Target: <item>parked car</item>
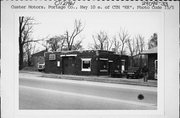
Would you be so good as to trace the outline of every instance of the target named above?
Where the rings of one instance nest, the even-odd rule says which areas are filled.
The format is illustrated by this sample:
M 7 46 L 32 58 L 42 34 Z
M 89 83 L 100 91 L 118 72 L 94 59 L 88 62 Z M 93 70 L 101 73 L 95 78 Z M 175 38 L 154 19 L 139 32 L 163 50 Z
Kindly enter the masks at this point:
M 142 69 L 138 67 L 130 67 L 127 71 L 126 73 L 126 77 L 129 78 L 134 78 L 138 79 L 142 77 L 143 77 Z
M 44 71 L 45 67 L 45 63 L 38 63 L 38 71 L 41 71 L 39 72 Z

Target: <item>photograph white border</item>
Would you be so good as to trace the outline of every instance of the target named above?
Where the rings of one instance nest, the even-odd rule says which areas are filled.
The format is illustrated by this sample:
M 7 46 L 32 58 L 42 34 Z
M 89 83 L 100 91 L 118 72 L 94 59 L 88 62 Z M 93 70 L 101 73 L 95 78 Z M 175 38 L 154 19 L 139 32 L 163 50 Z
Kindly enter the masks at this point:
M 79 114 L 85 115 L 89 114 L 100 115 L 105 115 L 105 116 L 110 114 L 119 115 L 128 115 L 129 113 L 137 115 L 163 115 L 164 113 L 164 79 L 158 79 L 157 90 L 157 110 L 18 110 L 19 106 L 19 100 L 19 96 L 16 96 L 17 98 L 15 103 L 18 103 L 18 104 L 15 104 L 16 111 L 14 112 L 18 112 L 21 114 L 39 114 L 39 112 L 43 112 L 43 114 L 58 114 L 54 116 L 65 116 L 69 114 L 74 115 L 72 116 Z M 158 62 L 159 60 L 158 67 L 158 78 L 164 78 L 164 69 L 161 68 L 164 68 L 164 46 L 164 29 L 162 25 L 161 31 L 161 35 L 158 35 L 158 38 L 162 38 L 162 40 L 158 40 L 158 44 L 162 44 L 160 45 L 158 45 Z M 59 15 L 61 15 L 61 13 L 59 12 L 54 12 L 50 11 L 52 12 L 19 12 L 15 13 L 15 15 L 14 19 L 17 20 L 21 16 L 32 16 L 32 18 L 34 14 L 38 14 L 40 13 L 44 15 L 51 13 Z M 16 37 L 18 37 L 18 21 L 16 21 L 15 25 L 15 29 L 14 29 Z M 159 11 L 152 11 L 158 13 L 161 15 L 162 19 L 159 20 L 163 22 L 162 24 L 164 24 L 164 13 Z M 70 12 L 75 12 L 73 13 L 82 12 L 87 12 L 88 14 L 88 11 L 67 11 L 67 15 Z M 110 12 L 108 11 L 89 11 L 92 12 L 100 12 L 98 13 L 105 12 Z M 134 13 L 144 12 L 147 13 L 150 11 L 138 11 Z M 19 89 L 14 93 L 18 93 L 14 95 L 19 95 Z M 15 47 L 16 51 L 18 48 L 18 43 Z M 19 83 L 19 79 L 14 79 L 18 81 L 15 83 Z M 19 88 L 19 84 L 14 88 Z M 127 13 L 130 11 L 121 11 Z M 116 11 L 114 11 L 117 13 L 120 13 Z M 15 54 L 18 55 L 18 54 L 19 53 Z M 18 66 L 19 65 L 15 66 L 18 67 Z M 65 10 L 64 12 L 66 12 Z M 112 10 L 111 12 L 113 12 Z M 132 10 L 131 12 L 133 12 Z M 17 56 L 16 58 L 18 58 Z M 18 76 L 17 78 L 19 78 Z
M 41 117 L 54 117 L 52 118 L 61 117 L 102 117 L 104 118 L 109 117 L 118 117 L 120 116 L 124 118 L 128 117 L 139 118 L 143 117 L 152 118 L 157 118 L 172 117 L 177 118 L 177 111 L 170 111 L 173 110 L 178 110 L 177 106 L 176 106 L 179 100 L 179 93 L 175 91 L 179 89 L 179 80 L 175 81 L 167 78 L 178 78 L 178 71 L 179 67 L 177 66 L 179 55 L 179 51 L 177 50 L 179 43 L 177 43 L 179 38 L 179 33 L 177 29 L 179 29 L 179 6 L 176 2 L 172 3 L 177 9 L 172 11 L 164 11 L 166 10 L 160 11 L 163 15 L 164 19 L 164 24 L 163 28 L 164 32 L 163 40 L 158 41 L 158 44 L 165 44 L 163 45 L 158 45 L 158 68 L 158 74 L 158 78 L 165 78 L 163 79 L 158 79 L 158 110 L 114 110 L 102 110 L 95 111 L 83 110 L 84 111 L 78 110 L 61 110 L 63 111 L 55 110 L 19 110 L 17 109 L 19 105 L 18 100 L 19 91 L 18 80 L 19 75 L 18 64 L 18 41 L 15 41 L 16 37 L 18 38 L 18 32 L 16 28 L 18 27 L 17 21 L 17 17 L 24 15 L 33 16 L 34 12 L 26 10 L 22 12 L 22 10 L 14 10 L 10 9 L 8 3 L 15 4 L 33 4 L 29 1 L 22 1 L 21 3 L 6 1 L 2 1 L 1 10 L 2 8 L 2 21 L 1 25 L 2 29 L 1 30 L 2 34 L 1 39 L 2 41 L 1 46 L 2 50 L 1 65 L 2 67 L 1 72 L 2 79 L 1 79 L 2 111 L 2 116 L 5 118 L 21 118 L 28 117 L 32 118 Z M 41 3 L 44 4 L 48 4 L 49 1 Z M 126 12 L 125 10 L 120 12 Z M 112 12 L 111 10 L 107 12 Z M 112 2 L 113 4 L 116 2 Z M 164 99 L 164 101 L 160 100 Z M 79 2 L 82 3 L 82 1 Z

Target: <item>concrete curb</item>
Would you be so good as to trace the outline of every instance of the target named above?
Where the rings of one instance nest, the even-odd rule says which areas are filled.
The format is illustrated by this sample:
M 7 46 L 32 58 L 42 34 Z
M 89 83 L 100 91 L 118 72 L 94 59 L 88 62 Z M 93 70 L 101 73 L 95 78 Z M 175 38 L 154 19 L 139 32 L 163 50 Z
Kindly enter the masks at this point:
M 52 75 L 44 74 L 40 77 L 54 78 L 59 79 L 68 79 L 73 80 L 84 81 L 99 82 L 107 83 L 120 84 L 135 85 L 142 86 L 157 87 L 157 82 L 149 82 L 137 81 L 140 79 L 133 80 L 122 78 L 118 78 L 104 77 L 106 78 L 99 76 L 100 77 L 90 76 L 75 76 L 69 75 L 71 76 L 65 75 Z
M 155 80 L 150 80 L 147 82 L 143 82 L 143 80 L 141 79 L 135 79 L 119 78 L 114 78 L 106 76 L 87 76 L 71 75 L 62 75 L 50 73 L 41 73 L 34 71 L 35 72 L 29 71 L 20 71 L 20 73 L 30 73 L 28 74 L 38 73 L 40 77 L 52 78 L 57 79 L 66 79 L 73 80 L 84 81 L 99 82 L 105 83 L 120 84 L 134 85 L 141 86 L 156 87 L 157 87 L 157 81 Z

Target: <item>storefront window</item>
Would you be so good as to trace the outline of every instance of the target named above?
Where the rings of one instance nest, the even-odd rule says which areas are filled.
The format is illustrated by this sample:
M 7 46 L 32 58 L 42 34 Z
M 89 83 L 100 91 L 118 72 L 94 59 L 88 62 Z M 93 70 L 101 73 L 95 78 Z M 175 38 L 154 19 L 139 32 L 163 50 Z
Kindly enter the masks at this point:
M 84 58 L 80 60 L 82 61 L 82 63 L 81 70 L 84 71 L 91 71 L 91 58 Z

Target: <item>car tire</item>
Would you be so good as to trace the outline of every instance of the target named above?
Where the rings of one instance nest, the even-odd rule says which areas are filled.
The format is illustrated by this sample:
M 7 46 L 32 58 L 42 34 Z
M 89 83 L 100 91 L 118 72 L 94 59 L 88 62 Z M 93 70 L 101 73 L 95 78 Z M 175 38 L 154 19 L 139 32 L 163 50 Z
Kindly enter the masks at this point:
M 126 78 L 129 79 L 129 76 L 127 74 Z

